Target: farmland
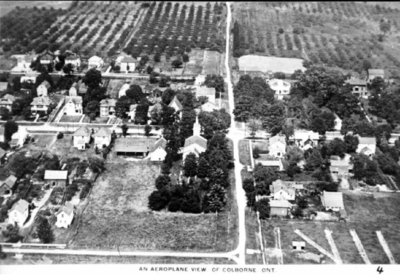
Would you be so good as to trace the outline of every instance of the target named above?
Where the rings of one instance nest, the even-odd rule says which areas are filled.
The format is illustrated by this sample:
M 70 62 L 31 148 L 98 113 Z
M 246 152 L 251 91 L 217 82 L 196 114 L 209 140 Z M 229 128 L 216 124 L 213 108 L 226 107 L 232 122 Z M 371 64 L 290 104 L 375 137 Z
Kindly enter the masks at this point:
M 400 65 L 398 49 L 400 43 L 398 39 L 400 23 L 396 15 L 399 10 L 390 7 L 351 2 L 309 2 L 305 3 L 295 2 L 275 2 L 259 3 L 235 3 L 234 8 L 234 56 L 238 57 L 244 54 L 254 54 L 270 56 L 303 58 L 315 64 L 321 64 L 331 67 L 336 67 L 362 73 L 364 60 L 368 60 L 374 68 L 386 68 L 392 76 L 398 76 L 398 69 Z M 382 20 L 390 20 L 390 31 L 384 33 L 380 27 L 380 21 Z
M 107 56 L 113 56 L 123 51 L 135 57 L 146 54 L 165 54 L 169 58 L 184 51 L 190 52 L 191 48 L 207 49 L 221 51 L 223 50 L 223 29 L 222 22 L 224 5 L 216 3 L 200 3 L 174 3 L 154 2 L 150 4 L 131 2 L 115 2 L 109 3 L 80 1 L 72 3 L 68 9 L 39 9 L 35 7 L 20 8 L 12 10 L 1 18 L 2 29 L 0 34 L 3 40 L 0 45 L 5 52 L 25 52 L 33 50 L 38 54 L 48 49 L 52 51 L 59 50 L 63 51 L 68 50 L 88 56 L 94 55 Z
M 234 224 L 229 217 L 229 213 L 215 214 L 192 214 L 161 212 L 152 212 L 147 208 L 149 194 L 154 190 L 154 181 L 159 171 L 159 166 L 155 165 L 122 161 L 107 164 L 107 171 L 101 175 L 93 188 L 89 203 L 79 223 L 77 235 L 72 241 L 73 248 L 95 248 L 129 250 L 138 249 L 156 250 L 203 251 L 227 251 L 233 249 L 235 245 L 235 232 L 232 228 Z

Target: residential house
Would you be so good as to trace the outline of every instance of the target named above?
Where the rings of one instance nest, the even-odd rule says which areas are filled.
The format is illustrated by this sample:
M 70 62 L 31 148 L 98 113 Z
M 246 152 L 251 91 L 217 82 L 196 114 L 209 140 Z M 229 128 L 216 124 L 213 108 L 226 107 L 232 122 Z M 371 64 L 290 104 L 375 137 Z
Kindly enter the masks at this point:
M 344 135 L 342 135 L 340 131 L 326 131 L 325 134 L 325 141 L 328 142 L 332 141 L 336 138 L 341 139 L 339 140 L 344 140 Z
M 54 59 L 52 54 L 51 56 L 50 52 L 49 54 L 47 51 L 44 55 L 40 56 L 40 64 L 44 65 L 48 66 L 46 65 L 52 64 Z
M 293 135 L 289 138 L 301 149 L 304 150 L 304 151 L 314 147 L 318 144 L 320 137 L 319 133 L 313 131 L 307 130 L 295 130 Z
M 129 110 L 129 112 L 127 113 L 131 121 L 133 122 L 135 118 L 136 113 L 136 109 L 138 104 L 131 104 Z M 149 115 L 151 111 L 149 107 Z
M 115 115 L 115 111 L 116 101 L 115 99 L 107 98 L 109 99 L 105 99 L 101 100 L 100 105 L 100 117 L 107 117 Z
M 78 96 L 78 83 L 76 82 L 74 82 L 69 90 L 69 96 Z
M 166 149 L 167 142 L 165 138 L 162 137 L 156 141 L 153 146 L 150 152 L 149 157 L 150 161 L 155 161 L 160 162 L 164 160 L 167 154 Z
M 116 155 L 125 156 L 130 156 L 144 158 L 152 151 L 154 146 L 157 139 L 148 137 L 125 137 L 123 138 L 117 138 L 115 141 L 115 145 L 114 150 Z
M 67 182 L 68 176 L 68 171 L 66 170 L 45 170 L 44 178 L 45 182 L 49 184 L 52 187 L 58 186 L 59 187 L 65 187 Z
M 12 95 L 8 94 L 7 94 L 0 98 L 0 108 L 4 108 L 8 109 L 9 112 L 12 112 L 12 105 L 13 103 L 16 99 L 16 97 Z
M 78 116 L 83 114 L 83 110 L 82 103 L 83 101 L 81 96 L 67 96 L 66 98 L 65 96 L 64 115 L 73 116 Z
M 60 208 L 55 215 L 56 215 L 57 220 L 55 224 L 57 228 L 68 228 L 71 224 L 73 220 L 74 216 L 74 206 L 69 202 L 66 203 L 66 204 L 60 207 Z
M 400 139 L 400 126 L 396 126 L 392 131 L 390 134 L 390 137 L 388 141 L 389 146 L 394 146 L 396 141 Z
M 207 147 L 207 141 L 204 137 L 200 136 L 201 127 L 198 121 L 198 118 L 196 118 L 196 121 L 193 127 L 193 135 L 187 138 L 184 143 L 184 147 L 182 148 L 181 149 L 179 153 L 183 154 L 183 160 L 185 160 L 186 156 L 191 153 L 195 154 L 197 156 L 206 151 Z
M 0 93 L 1 93 L 7 90 L 8 86 L 8 82 L 0 82 Z
M 376 150 L 376 138 L 374 137 L 360 137 L 359 135 L 358 140 L 359 138 L 359 143 L 357 147 L 356 153 L 360 153 L 370 156 L 374 155 Z
M 207 97 L 209 102 L 216 104 L 216 92 L 215 88 L 204 86 L 197 86 L 196 89 L 196 98 L 205 97 Z
M 92 56 L 88 61 L 88 68 L 90 69 L 95 68 L 97 70 L 101 70 L 102 66 L 103 68 L 104 63 L 103 59 L 97 56 Z
M 120 71 L 125 73 L 134 72 L 135 70 L 135 66 L 136 60 L 129 56 L 124 56 L 120 63 Z
M 349 154 L 345 154 L 345 155 L 342 159 L 338 156 L 331 156 L 330 161 L 330 165 L 329 167 L 330 171 L 333 181 L 338 182 L 339 180 L 343 178 L 347 179 L 351 174 L 353 170 L 353 165 L 351 162 L 351 157 Z
M 283 171 L 285 170 L 281 158 L 277 158 L 268 154 L 260 154 L 258 158 L 256 159 L 255 160 L 255 164 L 261 164 L 261 165 L 266 167 L 270 167 L 277 170 L 278 171 Z
M 178 99 L 176 95 L 175 95 L 173 99 L 170 103 L 169 106 L 175 109 L 176 112 L 179 112 L 180 118 L 182 117 L 182 113 L 183 107 L 181 103 Z
M 73 146 L 79 150 L 85 150 L 90 142 L 91 138 L 91 130 L 86 126 L 82 126 L 74 132 L 73 137 Z
M 279 158 L 283 158 L 286 153 L 286 137 L 283 135 L 275 135 L 269 139 L 269 155 Z
M 88 88 L 85 83 L 81 80 L 78 81 L 77 89 L 77 93 L 80 94 L 85 95 L 88 89 Z
M 17 178 L 13 175 L 9 175 L 4 181 L 0 181 L 0 196 L 9 195 L 11 195 L 13 186 L 14 186 L 17 180 Z
M 37 88 L 37 96 L 41 97 L 44 96 L 48 96 L 49 91 L 51 87 L 51 86 L 49 82 L 45 80 L 45 81 L 42 82 Z
M 368 73 L 367 82 L 370 83 L 372 82 L 372 80 L 378 77 L 385 79 L 385 73 L 384 69 L 368 69 Z
M 352 86 L 352 94 L 353 94 L 361 98 L 368 99 L 369 95 L 369 93 L 367 89 L 367 81 L 365 81 L 365 80 L 353 77 L 352 77 L 347 80 L 344 82 Z
M 196 86 L 202 86 L 204 84 L 206 77 L 205 75 L 200 74 L 196 76 L 194 84 Z
M 280 79 L 272 79 L 268 81 L 268 84 L 272 90 L 274 90 L 276 99 L 281 100 L 285 97 L 283 96 L 288 96 L 290 92 L 291 86 L 292 85 L 288 82 Z
M 0 142 L 5 142 L 4 135 L 4 125 L 1 125 L 0 128 Z
M 19 227 L 22 227 L 29 215 L 29 203 L 25 200 L 21 199 L 16 202 L 8 212 L 8 224 L 13 224 L 14 226 L 15 222 Z
M 122 96 L 126 96 L 126 92 L 130 87 L 131 86 L 127 83 L 125 83 L 121 88 L 118 93 L 118 98 L 121 98 Z
M 336 114 L 334 114 L 335 118 L 334 123 L 334 130 L 337 131 L 341 131 L 342 125 L 342 121 L 338 115 Z
M 32 114 L 41 113 L 47 114 L 49 110 L 49 105 L 50 107 L 51 102 L 50 98 L 46 96 L 42 96 L 44 97 L 35 97 L 31 103 L 31 110 Z
M 10 147 L 15 148 L 22 147 L 24 144 L 28 136 L 28 133 L 26 128 L 24 127 L 19 127 L 17 132 L 16 132 L 12 135 L 11 140 L 9 143 Z
M 28 75 L 24 76 L 21 76 L 20 78 L 20 82 L 21 84 L 25 83 L 29 83 L 34 84 L 36 83 L 36 76 Z
M 201 106 L 201 111 L 210 112 L 214 111 L 212 110 L 217 110 L 219 109 L 217 104 L 209 101 L 208 101 L 202 105 Z
M 330 210 L 337 212 L 341 210 L 344 210 L 343 196 L 341 192 L 331 192 L 323 191 L 323 193 L 321 196 L 321 201 L 323 206 L 327 211 Z
M 65 58 L 65 65 L 69 64 L 73 65 L 75 69 L 78 69 L 81 65 L 81 60 L 79 56 L 75 54 L 71 55 Z
M 271 194 L 274 200 L 289 200 L 291 201 L 295 200 L 296 194 L 296 190 L 298 190 L 303 189 L 303 185 L 299 183 L 290 181 L 283 181 L 279 179 L 272 182 L 272 183 L 270 187 Z
M 31 71 L 31 70 L 30 66 L 33 61 L 36 60 L 37 57 L 33 55 L 29 55 L 12 55 L 11 57 L 16 59 L 17 60 L 17 64 L 13 69 L 12 67 L 11 72 L 26 72 Z
M 94 134 L 94 142 L 95 146 L 99 149 L 101 149 L 105 146 L 109 146 L 111 142 L 111 132 L 108 128 L 102 127 Z
M 292 206 L 292 204 L 286 200 L 270 200 L 269 205 L 270 203 L 270 216 L 273 217 L 273 216 L 284 217 L 288 216 L 290 214 L 290 210 Z

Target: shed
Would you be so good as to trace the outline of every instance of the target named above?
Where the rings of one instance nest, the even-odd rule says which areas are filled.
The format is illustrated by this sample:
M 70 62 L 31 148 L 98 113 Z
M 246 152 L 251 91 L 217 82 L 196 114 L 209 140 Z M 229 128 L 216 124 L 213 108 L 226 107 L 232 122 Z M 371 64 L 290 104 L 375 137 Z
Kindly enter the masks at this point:
M 344 208 L 343 198 L 343 194 L 340 192 L 330 192 L 324 191 L 321 197 L 321 201 L 326 210 L 339 211 Z

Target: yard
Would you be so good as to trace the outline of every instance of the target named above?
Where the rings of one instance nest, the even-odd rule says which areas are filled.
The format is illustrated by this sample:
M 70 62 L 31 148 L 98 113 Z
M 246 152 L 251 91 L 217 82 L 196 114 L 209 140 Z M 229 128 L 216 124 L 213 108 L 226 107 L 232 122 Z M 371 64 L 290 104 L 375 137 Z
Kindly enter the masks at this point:
M 59 121 L 60 122 L 71 122 L 78 123 L 82 118 L 82 116 L 81 115 L 77 116 L 73 116 L 63 115 Z
M 329 252 L 331 252 L 329 244 L 326 238 L 324 230 L 328 229 L 332 231 L 332 235 L 344 264 L 364 264 L 350 233 L 351 228 L 355 230 L 363 245 L 372 264 L 385 263 L 389 263 L 388 258 L 382 248 L 377 238 L 376 231 L 381 231 L 397 263 L 400 259 L 400 238 L 397 233 L 400 231 L 399 212 L 400 214 L 400 195 L 396 193 L 391 193 L 380 195 L 376 197 L 362 193 L 348 192 L 344 194 L 344 203 L 349 219 L 347 223 L 339 222 L 306 221 L 298 220 L 280 220 L 276 219 L 261 221 L 262 225 L 262 233 L 265 248 L 274 248 L 275 246 L 273 227 L 279 227 L 281 232 L 281 241 L 283 252 L 283 260 L 285 264 L 298 264 L 302 263 L 315 264 L 316 262 L 299 258 L 297 253 L 292 250 L 292 241 L 302 241 L 304 240 L 293 231 L 298 229 L 318 244 Z M 258 234 L 258 226 L 255 215 L 256 214 L 248 212 L 247 215 L 247 247 L 253 249 L 261 249 L 256 234 Z M 246 260 L 250 263 L 262 263 L 261 255 L 248 255 Z M 316 254 L 320 254 L 320 252 L 307 243 L 305 250 Z M 270 263 L 276 263 L 276 257 L 267 254 Z M 325 258 L 326 263 L 334 263 L 329 258 Z
M 73 147 L 73 135 L 71 134 L 64 133 L 63 138 L 59 139 L 57 139 L 54 143 L 49 149 L 53 154 L 56 154 L 61 157 L 69 157 L 67 158 L 77 157 L 82 159 L 86 159 L 91 156 L 95 155 L 94 149 L 92 148 L 83 151 L 76 149 L 78 148 Z
M 88 206 L 82 216 L 77 234 L 72 241 L 72 248 L 94 248 L 128 250 L 147 250 L 202 251 L 225 251 L 232 250 L 235 246 L 236 236 L 235 223 L 235 217 L 229 217 L 229 213 L 213 214 L 191 214 L 160 212 L 152 212 L 147 208 L 148 197 L 154 189 L 154 182 L 160 170 L 158 165 L 148 164 L 141 162 L 126 162 L 122 160 L 116 163 L 110 163 L 106 166 L 107 170 L 97 181 L 90 196 Z
M 250 150 L 249 140 L 240 140 L 239 143 L 239 153 L 240 163 L 244 164 L 245 165 L 251 165 Z

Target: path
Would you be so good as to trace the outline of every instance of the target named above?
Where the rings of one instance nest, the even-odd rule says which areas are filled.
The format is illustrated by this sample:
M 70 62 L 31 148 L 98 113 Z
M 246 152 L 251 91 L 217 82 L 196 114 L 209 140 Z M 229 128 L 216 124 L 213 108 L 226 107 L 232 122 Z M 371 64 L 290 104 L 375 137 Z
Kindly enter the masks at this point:
M 371 264 L 371 263 L 365 250 L 355 230 L 353 229 L 349 231 L 351 232 L 350 233 L 356 246 L 358 250 L 360 255 L 365 263 L 366 264 Z
M 336 260 L 335 262 L 338 264 L 343 264 L 343 262 L 340 256 L 339 252 L 335 243 L 332 237 L 332 231 L 326 228 L 324 231 L 329 244 L 331 248 L 331 250 Z
M 283 264 L 283 253 L 281 247 L 281 243 L 280 228 L 278 227 L 274 227 L 275 244 L 277 256 L 277 263 L 281 265 Z
M 382 232 L 380 231 L 376 231 L 377 236 L 380 243 L 389 260 L 390 264 L 396 264 L 395 260 L 386 241 L 383 236 Z
M 261 223 L 259 217 L 259 213 L 258 211 L 256 212 L 258 224 L 259 226 L 259 230 L 258 235 L 260 243 L 260 251 L 264 266 L 267 263 L 265 255 L 265 251 L 264 246 L 262 235 Z
M 235 176 L 236 194 L 238 209 L 238 226 L 239 236 L 238 245 L 236 250 L 238 254 L 238 264 L 243 265 L 245 264 L 245 256 L 246 236 L 245 219 L 246 197 L 242 185 L 241 171 L 243 167 L 239 160 L 239 140 L 243 138 L 243 134 L 238 130 L 237 131 L 233 113 L 234 107 L 234 100 L 233 87 L 231 79 L 231 73 L 229 65 L 230 49 L 231 11 L 230 2 L 226 2 L 227 10 L 226 37 L 225 66 L 226 72 L 226 76 L 225 80 L 228 87 L 229 109 L 230 107 L 231 125 L 227 137 L 231 139 L 233 143 L 233 155 L 235 168 L 234 169 Z
M 307 236 L 300 231 L 301 230 L 296 229 L 294 232 L 302 238 L 312 246 L 317 249 L 317 250 L 331 259 L 336 263 L 336 258 L 330 253 L 323 248 L 312 240 Z

